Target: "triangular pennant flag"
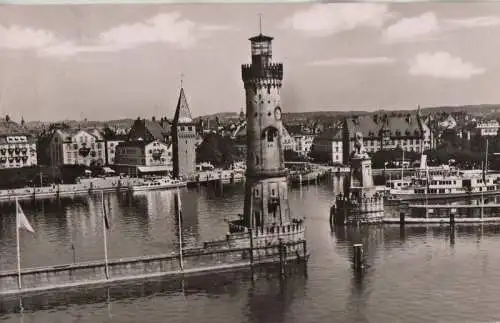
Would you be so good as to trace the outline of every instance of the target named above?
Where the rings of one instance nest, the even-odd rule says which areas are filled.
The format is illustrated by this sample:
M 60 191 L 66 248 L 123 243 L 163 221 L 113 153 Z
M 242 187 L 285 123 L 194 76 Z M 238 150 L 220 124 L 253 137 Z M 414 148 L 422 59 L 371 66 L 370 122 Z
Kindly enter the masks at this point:
M 29 222 L 26 217 L 21 207 L 17 201 L 16 200 L 17 214 L 17 227 L 21 229 L 23 228 L 30 232 L 34 233 L 34 230 Z

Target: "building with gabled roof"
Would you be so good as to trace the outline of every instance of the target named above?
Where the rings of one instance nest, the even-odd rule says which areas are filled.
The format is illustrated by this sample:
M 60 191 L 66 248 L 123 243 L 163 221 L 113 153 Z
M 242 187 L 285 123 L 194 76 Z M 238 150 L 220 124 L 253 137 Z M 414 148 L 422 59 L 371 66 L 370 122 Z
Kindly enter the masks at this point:
M 342 133 L 342 128 L 327 128 L 326 130 L 315 136 L 312 143 L 311 148 L 310 156 L 316 161 L 321 162 L 329 162 L 335 164 L 343 164 L 344 160 L 343 158 Z
M 39 140 L 40 151 L 45 151 L 43 163 L 55 167 L 66 165 L 104 166 L 105 162 L 105 143 L 102 134 L 96 129 L 89 130 L 73 129 L 69 128 L 63 129 L 56 128 L 42 135 Z
M 114 166 L 115 170 L 121 173 L 127 173 L 133 176 L 138 176 L 148 174 L 166 175 L 172 171 L 172 145 L 158 140 L 147 141 L 145 140 L 137 140 L 135 141 L 124 141 L 115 146 L 115 153 Z
M 380 150 L 401 148 L 406 151 L 422 152 L 428 149 L 432 148 L 432 136 L 429 129 L 421 117 L 419 108 L 416 113 L 375 113 L 371 115 L 357 116 L 351 116 L 344 119 L 343 126 L 343 161 L 347 162 L 354 148 L 356 133 L 360 132 L 363 136 L 363 143 L 367 152 L 375 152 Z
M 24 126 L 24 121 L 21 125 L 13 121 L 7 116 L 0 119 L 0 169 L 4 169 L 28 167 L 37 165 L 37 149 L 36 140 Z
M 172 132 L 173 176 L 176 178 L 188 178 L 194 175 L 196 170 L 196 157 L 197 135 L 196 127 L 197 125 L 193 120 L 185 94 L 183 87 L 181 87 L 177 104 L 172 124 Z
M 142 140 L 147 142 L 155 140 L 166 143 L 170 143 L 171 139 L 171 127 L 169 123 L 165 120 L 158 122 L 156 120 L 152 120 L 137 118 L 128 133 L 127 141 L 135 141 Z

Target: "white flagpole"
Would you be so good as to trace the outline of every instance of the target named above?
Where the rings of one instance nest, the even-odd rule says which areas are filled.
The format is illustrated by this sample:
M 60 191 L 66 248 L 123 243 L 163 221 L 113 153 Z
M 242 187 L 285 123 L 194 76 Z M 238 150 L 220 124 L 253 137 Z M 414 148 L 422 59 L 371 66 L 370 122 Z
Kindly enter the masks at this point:
M 104 196 L 103 191 L 101 191 L 102 205 L 103 210 L 102 219 L 103 234 L 104 240 L 105 263 L 105 271 L 106 279 L 109 279 L 108 262 L 107 240 L 107 233 L 105 216 L 106 217 L 104 201 Z
M 17 259 L 18 279 L 18 288 L 20 289 L 22 288 L 21 275 L 21 266 L 20 245 L 20 239 L 19 234 L 20 236 L 19 229 L 20 224 L 19 217 L 19 212 L 18 197 L 15 198 L 16 216 L 16 234 L 17 254 Z
M 178 220 L 179 226 L 178 224 L 179 236 L 179 251 L 180 267 L 182 271 L 183 269 L 183 255 L 182 238 L 182 234 L 181 205 L 181 201 L 179 188 L 177 188 L 177 202 L 178 207 L 177 210 Z

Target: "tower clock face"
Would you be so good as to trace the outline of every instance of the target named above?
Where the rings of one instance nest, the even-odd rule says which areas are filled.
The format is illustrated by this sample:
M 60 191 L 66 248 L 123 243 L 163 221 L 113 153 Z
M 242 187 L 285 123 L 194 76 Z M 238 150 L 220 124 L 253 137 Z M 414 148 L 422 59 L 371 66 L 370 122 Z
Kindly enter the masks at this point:
M 280 119 L 281 121 L 281 110 L 279 106 L 277 107 L 276 107 L 274 112 L 275 118 L 275 119 L 279 121 Z

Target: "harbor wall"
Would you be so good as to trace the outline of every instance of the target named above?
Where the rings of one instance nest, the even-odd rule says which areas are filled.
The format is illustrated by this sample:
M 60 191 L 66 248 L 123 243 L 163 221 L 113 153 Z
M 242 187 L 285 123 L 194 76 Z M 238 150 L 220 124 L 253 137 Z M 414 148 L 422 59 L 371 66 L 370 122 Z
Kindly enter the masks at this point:
M 179 254 L 169 254 L 112 260 L 108 261 L 108 278 L 106 278 L 106 267 L 104 261 L 89 262 L 39 268 L 23 269 L 21 275 L 22 289 L 18 289 L 18 274 L 16 270 L 0 273 L 0 295 L 17 294 L 46 290 L 96 284 L 103 284 L 122 281 L 172 275 L 178 275 L 245 267 L 251 265 L 249 248 L 220 248 L 216 250 L 205 249 L 187 250 L 183 254 L 183 268 L 181 268 Z M 281 245 L 253 248 L 253 264 L 273 262 L 279 262 L 281 257 Z M 305 257 L 305 250 L 300 247 L 306 244 L 302 241 L 297 241 L 288 245 L 302 251 L 302 257 Z M 290 253 L 284 256 L 288 259 L 297 259 L 300 253 Z

